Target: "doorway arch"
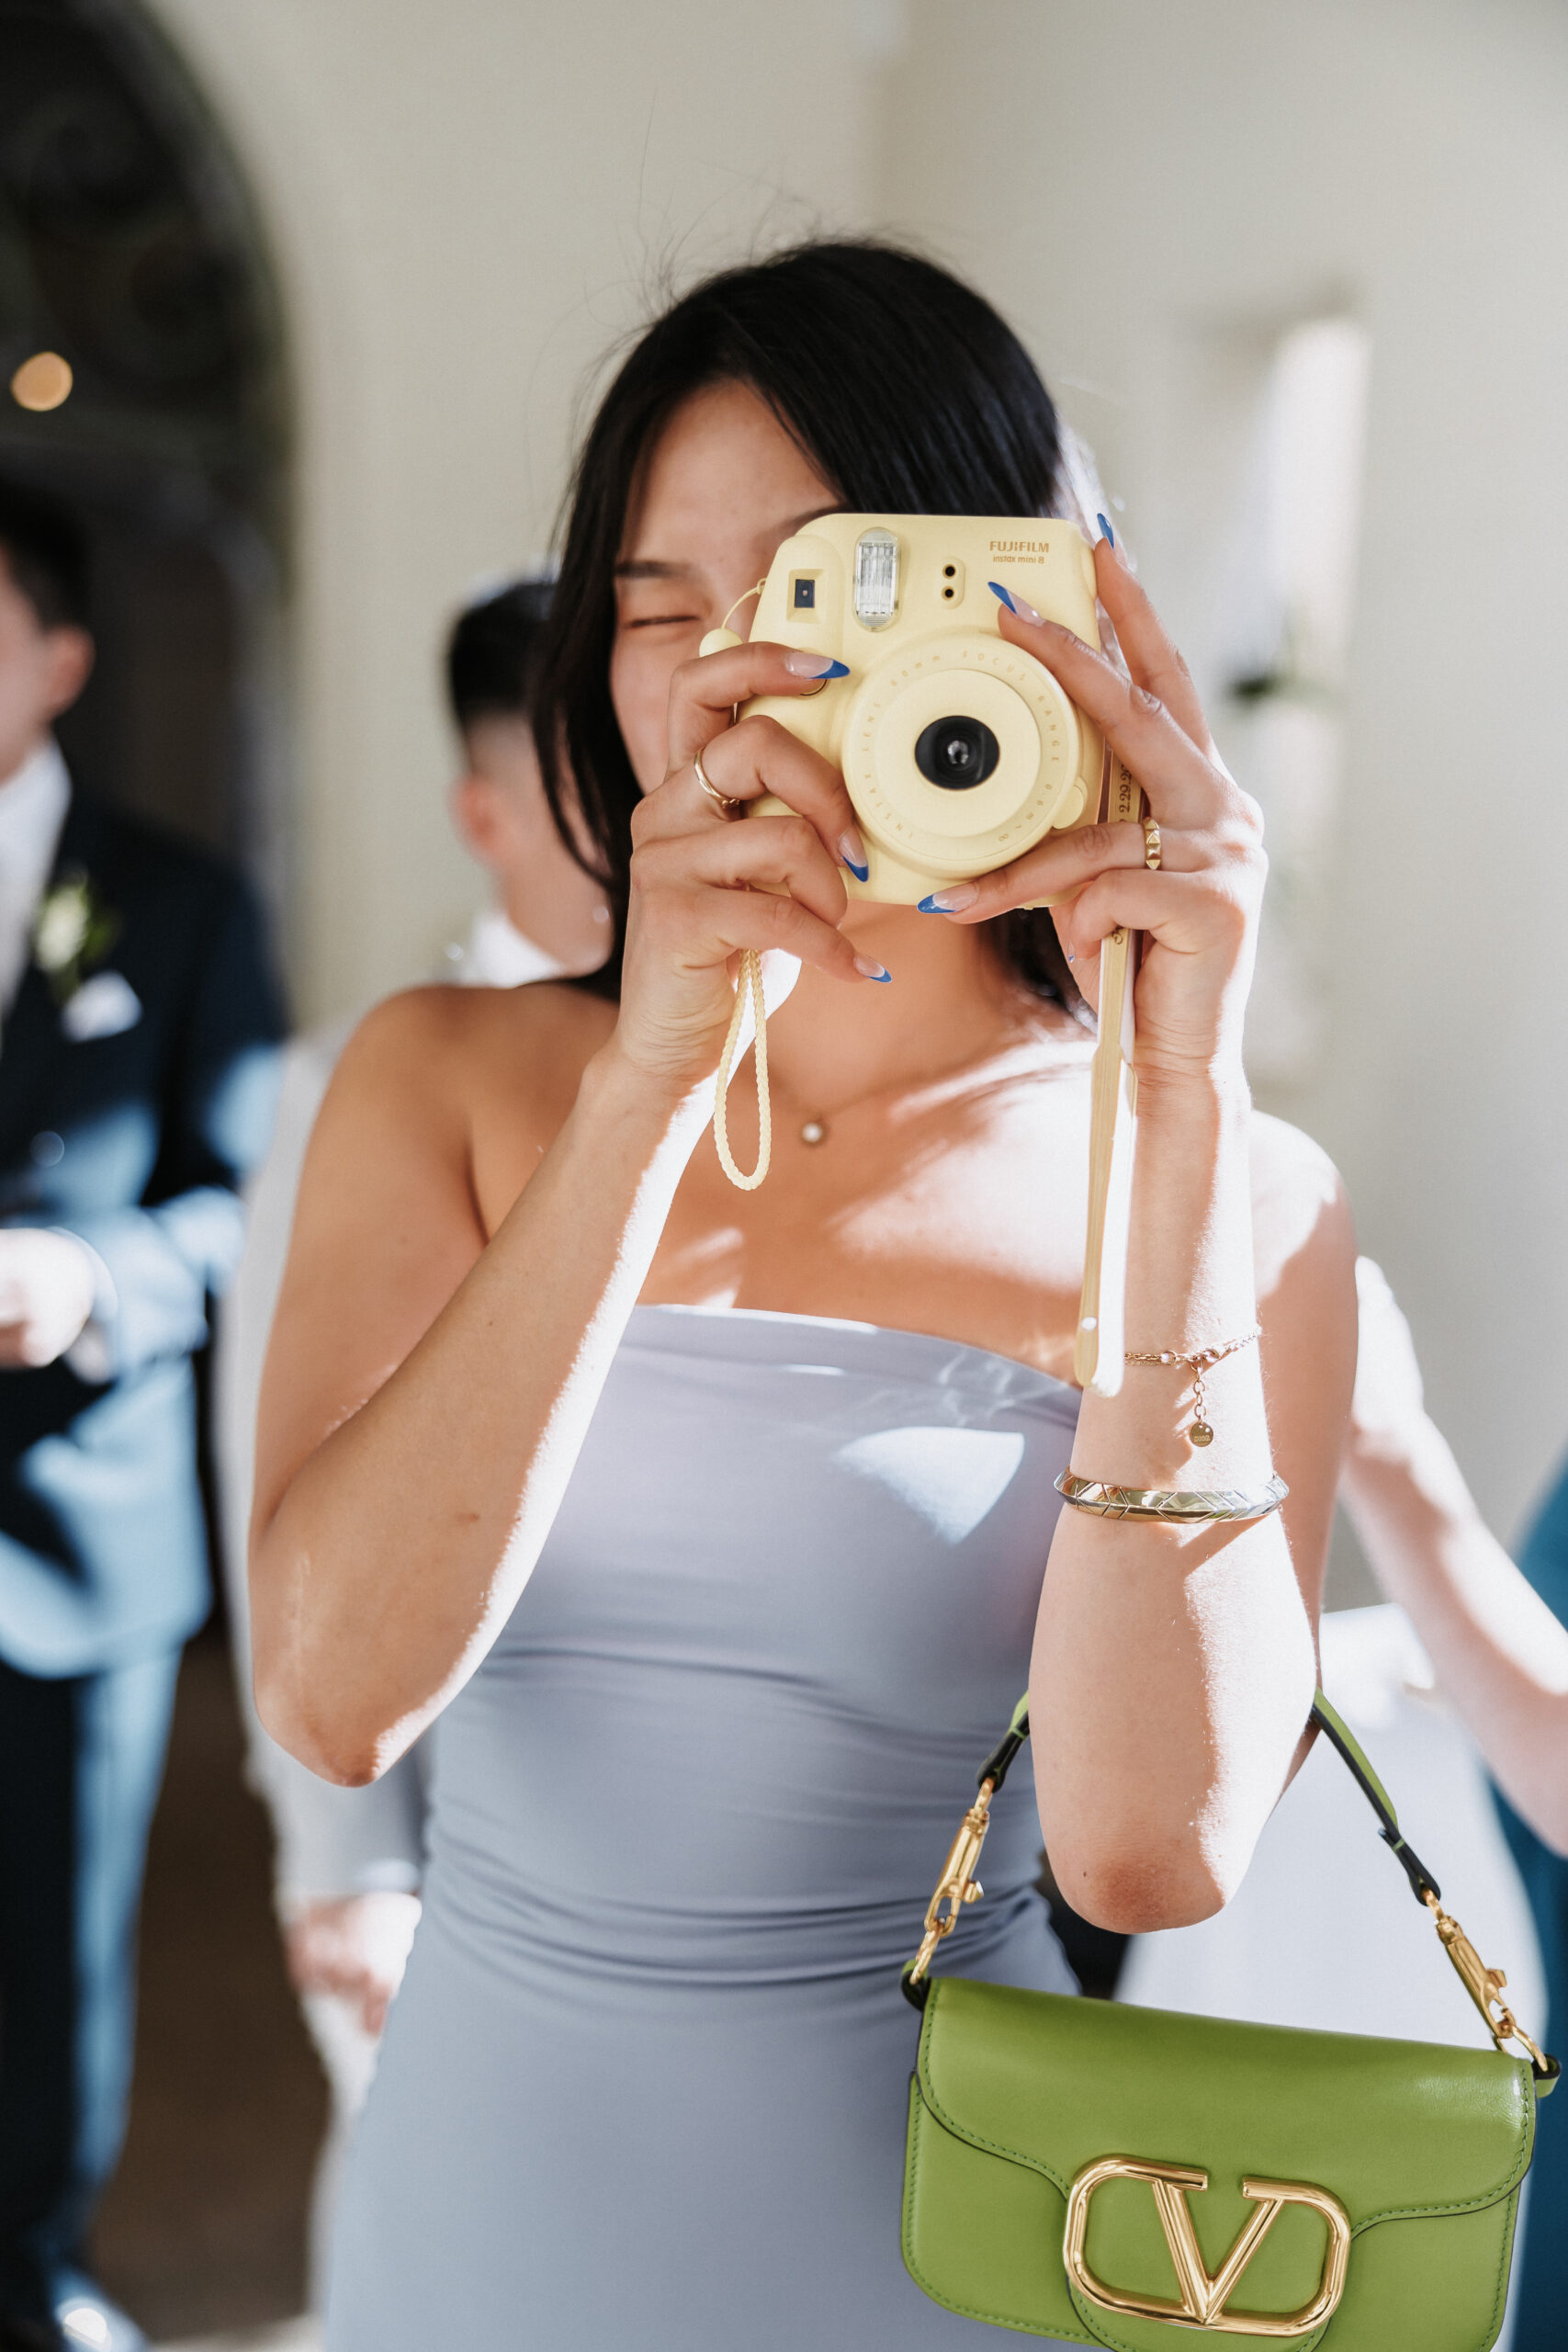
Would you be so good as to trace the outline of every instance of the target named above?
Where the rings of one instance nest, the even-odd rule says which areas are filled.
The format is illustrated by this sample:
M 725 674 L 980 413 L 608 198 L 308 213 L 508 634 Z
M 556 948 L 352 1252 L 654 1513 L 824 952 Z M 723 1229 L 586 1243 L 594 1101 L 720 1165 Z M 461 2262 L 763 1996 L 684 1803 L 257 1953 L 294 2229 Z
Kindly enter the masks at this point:
M 284 338 L 274 276 L 240 167 L 178 58 L 136 0 L 0 0 L 0 471 L 64 497 L 82 514 L 91 538 L 97 666 L 87 692 L 59 729 L 73 769 L 102 797 L 243 861 L 276 906 L 282 876 L 284 699 L 279 618 L 287 579 L 288 423 Z M 73 374 L 69 398 L 46 413 L 25 408 L 9 388 L 17 367 L 37 351 L 58 352 Z

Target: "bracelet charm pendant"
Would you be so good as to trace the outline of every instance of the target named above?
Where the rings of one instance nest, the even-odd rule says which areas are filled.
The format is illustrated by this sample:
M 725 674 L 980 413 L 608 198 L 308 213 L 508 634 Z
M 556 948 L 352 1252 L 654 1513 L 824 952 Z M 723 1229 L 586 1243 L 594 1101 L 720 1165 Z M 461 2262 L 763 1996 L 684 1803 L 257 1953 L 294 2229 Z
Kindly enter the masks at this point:
M 1169 1350 L 1154 1352 L 1126 1351 L 1125 1362 L 1132 1364 L 1160 1366 L 1178 1364 L 1190 1368 L 1193 1374 L 1194 1419 L 1184 1433 L 1194 1447 L 1205 1448 L 1213 1442 L 1215 1432 L 1205 1418 L 1204 1375 L 1215 1364 L 1261 1338 L 1260 1327 L 1255 1326 L 1249 1332 L 1206 1349 L 1186 1351 Z

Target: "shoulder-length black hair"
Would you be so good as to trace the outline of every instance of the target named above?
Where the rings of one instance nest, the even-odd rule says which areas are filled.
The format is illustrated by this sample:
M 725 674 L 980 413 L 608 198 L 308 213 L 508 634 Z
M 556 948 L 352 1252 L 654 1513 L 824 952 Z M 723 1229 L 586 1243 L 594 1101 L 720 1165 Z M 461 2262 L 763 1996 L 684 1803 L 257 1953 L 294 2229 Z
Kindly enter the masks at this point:
M 944 269 L 887 243 L 814 242 L 707 278 L 680 299 L 641 335 L 605 393 L 581 450 L 570 491 L 559 577 L 541 655 L 536 729 L 549 801 L 564 842 L 573 847 L 568 804 L 574 801 L 586 841 L 573 851 L 607 889 L 615 940 L 607 963 L 579 984 L 610 997 L 618 996 L 628 893 L 631 816 L 640 796 L 609 696 L 609 668 L 615 625 L 615 570 L 641 463 L 671 413 L 697 390 L 722 381 L 749 385 L 771 408 L 849 511 L 1030 516 L 1064 513 L 1064 434 L 1049 392 L 1020 339 L 988 303 Z M 1077 1002 L 1048 912 L 1017 911 L 988 925 L 1004 964 L 1038 997 Z

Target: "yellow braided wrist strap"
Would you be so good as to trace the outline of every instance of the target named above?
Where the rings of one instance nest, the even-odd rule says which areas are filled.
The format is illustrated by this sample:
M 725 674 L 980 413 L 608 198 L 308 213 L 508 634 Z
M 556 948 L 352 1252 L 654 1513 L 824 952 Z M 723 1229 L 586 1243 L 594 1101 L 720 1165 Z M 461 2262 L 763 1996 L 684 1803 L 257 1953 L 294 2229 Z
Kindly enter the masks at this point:
M 760 954 L 753 949 L 742 950 L 734 1007 L 716 1077 L 714 1118 L 715 1141 L 720 1163 L 730 1182 L 747 1192 L 758 1188 L 767 1175 L 771 1156 L 772 1133 L 765 1024 L 766 1013 Z M 728 1141 L 727 1117 L 728 1090 L 738 1056 L 749 1000 L 753 1014 L 755 1066 L 759 1116 L 759 1148 L 756 1167 L 750 1174 L 743 1173 L 736 1163 Z

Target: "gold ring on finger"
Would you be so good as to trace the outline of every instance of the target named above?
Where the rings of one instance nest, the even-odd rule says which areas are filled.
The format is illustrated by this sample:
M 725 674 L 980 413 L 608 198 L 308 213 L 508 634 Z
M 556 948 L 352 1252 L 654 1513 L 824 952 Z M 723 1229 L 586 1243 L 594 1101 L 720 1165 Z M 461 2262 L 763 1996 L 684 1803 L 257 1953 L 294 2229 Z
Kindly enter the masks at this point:
M 1160 870 L 1162 852 L 1160 829 L 1152 817 L 1145 816 L 1142 820 L 1145 841 L 1145 865 L 1148 870 L 1156 871 Z
M 693 756 L 693 767 L 698 786 L 724 815 L 732 818 L 741 810 L 744 805 L 741 799 L 725 795 L 713 785 L 704 769 L 700 751 Z

